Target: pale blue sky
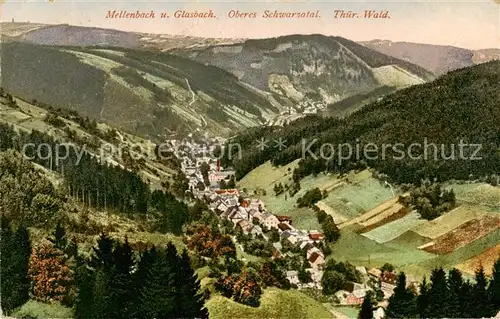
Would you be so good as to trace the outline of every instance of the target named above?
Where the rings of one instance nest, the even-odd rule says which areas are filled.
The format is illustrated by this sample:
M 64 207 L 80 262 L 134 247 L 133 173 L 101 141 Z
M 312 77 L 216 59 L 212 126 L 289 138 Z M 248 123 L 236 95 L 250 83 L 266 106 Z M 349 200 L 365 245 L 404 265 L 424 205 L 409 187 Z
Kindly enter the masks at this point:
M 318 1 L 231 1 L 227 0 L 209 1 L 126 1 L 120 0 L 96 1 L 88 0 L 82 1 L 56 0 L 52 2 L 39 0 L 19 1 L 7 0 L 2 9 L 2 21 L 26 21 L 44 23 L 66 23 L 75 25 L 92 26 L 150 33 L 162 33 L 214 37 L 267 37 L 298 33 L 306 34 L 317 33 L 342 36 L 354 40 L 386 39 L 396 41 L 403 41 L 449 45 L 474 49 L 485 48 L 500 48 L 500 5 L 491 0 L 447 1 L 434 0 L 422 1 Z M 104 19 L 108 10 L 154 10 L 158 12 L 167 11 L 172 15 L 174 11 L 179 9 L 192 10 L 213 10 L 219 18 L 212 20 L 183 20 L 179 19 L 132 20 Z M 313 20 L 271 20 L 267 19 L 239 20 L 226 18 L 227 12 L 232 9 L 261 13 L 265 10 L 308 11 L 321 10 L 321 18 Z M 373 20 L 369 19 L 356 19 L 350 20 L 334 19 L 332 11 L 337 9 L 361 12 L 368 10 L 389 10 L 392 19 Z

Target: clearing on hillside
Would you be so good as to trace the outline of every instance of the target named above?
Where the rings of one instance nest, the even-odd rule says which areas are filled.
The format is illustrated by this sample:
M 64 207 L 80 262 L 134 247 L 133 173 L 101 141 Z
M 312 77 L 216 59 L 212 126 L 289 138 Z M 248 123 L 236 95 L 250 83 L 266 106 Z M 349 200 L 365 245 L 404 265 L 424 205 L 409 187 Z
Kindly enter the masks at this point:
M 297 290 L 282 290 L 272 287 L 265 289 L 264 290 L 260 300 L 261 304 L 258 308 L 248 306 L 238 303 L 233 300 L 214 293 L 210 299 L 206 302 L 206 306 L 209 311 L 210 318 L 305 318 L 332 318 L 332 314 L 321 303 L 302 293 Z
M 369 211 L 346 222 L 340 225 L 339 224 L 339 228 L 343 228 L 349 226 L 362 223 L 363 222 L 365 222 L 370 219 L 373 218 L 397 204 L 399 198 L 395 197 L 391 199 L 384 202 L 378 206 Z
M 481 183 L 472 183 L 470 184 L 451 185 L 446 188 L 453 188 L 456 195 L 457 201 L 470 204 L 477 204 L 485 206 L 494 207 L 500 207 L 500 187 L 496 187 L 489 184 Z
M 422 236 L 435 239 L 449 232 L 472 219 L 480 217 L 487 213 L 486 208 L 464 204 L 452 210 L 433 220 L 424 223 L 414 228 L 413 231 Z
M 339 213 L 331 207 L 322 201 L 318 201 L 315 205 L 319 210 L 322 210 L 327 214 L 331 216 L 336 224 L 344 223 L 349 219 L 343 215 Z
M 358 233 L 358 227 L 352 226 L 341 229 L 341 235 L 338 241 L 330 246 L 334 253 L 329 257 L 339 261 L 348 261 L 354 264 L 370 267 L 381 266 L 385 263 L 390 263 L 398 267 L 419 263 L 436 257 L 434 255 L 407 245 L 392 242 L 383 243 L 379 243 Z
M 334 189 L 330 192 L 328 197 L 322 201 L 347 219 L 355 218 L 367 211 L 368 211 L 376 207 L 380 204 L 394 197 L 394 195 L 390 187 L 386 187 L 379 181 L 369 176 L 365 177 L 367 170 L 356 174 L 355 179 L 360 175 L 364 177 L 363 179 L 351 181 L 351 177 L 349 177 L 349 182 L 344 185 Z
M 361 233 L 366 232 L 401 218 L 407 215 L 410 210 L 400 203 L 397 203 L 392 206 L 381 213 L 361 223 L 364 228 L 360 231 Z
M 483 266 L 484 270 L 487 275 L 491 275 L 493 266 L 496 261 L 500 258 L 500 244 L 497 245 L 489 249 L 481 254 L 469 259 L 462 263 L 456 266 L 460 270 L 467 273 L 474 274 L 477 269 L 481 266 Z
M 450 232 L 439 237 L 424 247 L 422 249 L 428 252 L 440 254 L 447 254 L 480 238 L 485 236 L 489 233 L 500 228 L 500 218 L 492 215 L 484 215 L 484 216 L 473 219 L 463 224 Z
M 363 234 L 362 235 L 375 241 L 379 243 L 383 243 L 388 242 L 398 237 L 404 233 L 410 230 L 424 221 L 420 218 L 420 214 L 414 211 L 401 218 L 394 221 L 388 223 Z

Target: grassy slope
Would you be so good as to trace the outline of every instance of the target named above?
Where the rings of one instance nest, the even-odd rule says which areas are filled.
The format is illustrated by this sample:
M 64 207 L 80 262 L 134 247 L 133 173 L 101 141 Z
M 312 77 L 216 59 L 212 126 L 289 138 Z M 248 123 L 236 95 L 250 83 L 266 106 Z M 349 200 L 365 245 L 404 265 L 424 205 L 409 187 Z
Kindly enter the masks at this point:
M 268 114 L 276 114 L 279 110 L 270 104 L 265 97 L 245 87 L 231 74 L 223 70 L 169 54 L 113 48 L 106 50 L 97 50 L 92 48 L 39 46 L 23 43 L 7 43 L 2 47 L 3 77 L 3 86 L 13 93 L 29 100 L 34 99 L 56 106 L 69 106 L 90 117 L 104 120 L 130 132 L 155 138 L 169 130 L 186 133 L 201 127 L 214 133 L 231 134 L 237 129 L 248 126 L 255 126 L 264 121 L 261 110 Z M 23 80 L 27 78 L 33 79 L 26 84 Z M 195 95 L 195 101 L 192 100 L 192 91 Z
M 307 208 L 296 208 L 296 200 L 304 195 L 306 191 L 317 187 L 322 190 L 327 190 L 329 196 L 322 202 L 338 213 L 348 218 L 356 216 L 375 207 L 385 201 L 393 197 L 391 189 L 383 186 L 376 180 L 371 177 L 371 173 L 367 170 L 356 173 L 352 173 L 347 176 L 348 182 L 334 175 L 319 174 L 317 177 L 309 176 L 300 181 L 301 189 L 292 199 L 288 194 L 275 195 L 273 188 L 275 184 L 292 185 L 292 172 L 297 164 L 298 160 L 287 165 L 279 167 L 274 167 L 268 162 L 258 167 L 244 177 L 238 184 L 239 189 L 246 189 L 249 194 L 253 194 L 254 190 L 258 189 L 265 190 L 266 195 L 255 195 L 264 201 L 267 209 L 276 214 L 288 215 L 292 218 L 296 227 L 306 229 L 319 229 L 314 210 Z
M 22 306 L 12 314 L 12 317 L 19 318 L 25 317 L 29 316 L 37 318 L 73 318 L 72 309 L 61 305 L 58 303 L 45 303 L 39 302 L 32 300 L 30 300 Z
M 213 295 L 206 305 L 209 310 L 210 317 L 215 319 L 220 318 L 314 318 L 332 318 L 332 314 L 320 303 L 296 290 L 280 290 L 276 288 L 266 288 L 261 297 L 261 304 L 258 308 L 254 308 L 240 304 L 232 300 L 219 295 Z
M 7 107 L 2 101 L 0 104 L 0 122 L 6 123 L 14 126 L 17 130 L 28 131 L 37 130 L 52 135 L 54 138 L 66 141 L 68 140 L 67 135 L 64 131 L 64 128 L 59 128 L 45 122 L 44 118 L 49 111 L 20 99 L 15 99 L 20 109 L 14 109 Z M 174 170 L 160 163 L 154 158 L 150 156 L 155 146 L 151 141 L 132 135 L 122 132 L 118 133 L 123 137 L 123 141 L 118 144 L 122 147 L 127 147 L 135 146 L 134 150 L 141 150 L 143 156 L 146 160 L 145 164 L 139 172 L 142 177 L 149 180 L 152 189 L 161 189 L 161 182 L 172 180 L 171 179 L 174 174 Z M 61 118 L 69 129 L 73 130 L 76 137 L 80 140 L 98 140 L 101 145 L 109 143 L 90 134 L 77 123 Z M 106 147 L 105 155 L 110 157 L 114 163 L 118 163 L 123 164 L 118 151 L 111 154 Z M 105 132 L 112 127 L 103 123 L 99 123 L 98 126 L 101 132 Z M 52 182 L 56 181 L 53 173 L 41 167 Z M 92 150 L 88 147 L 86 147 L 87 152 Z

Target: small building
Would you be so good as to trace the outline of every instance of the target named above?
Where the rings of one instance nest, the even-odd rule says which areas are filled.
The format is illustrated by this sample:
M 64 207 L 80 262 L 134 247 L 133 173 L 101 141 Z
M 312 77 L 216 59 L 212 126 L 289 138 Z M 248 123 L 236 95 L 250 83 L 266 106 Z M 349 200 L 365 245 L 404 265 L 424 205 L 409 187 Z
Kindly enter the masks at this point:
M 253 227 L 253 225 L 247 220 L 240 220 L 236 225 L 246 234 L 250 233 Z
M 312 254 L 315 253 L 319 254 L 320 256 L 324 258 L 324 255 L 322 251 L 318 248 L 313 246 L 313 247 L 308 250 L 307 251 L 306 256 L 308 260 Z
M 365 297 L 367 292 L 372 290 L 371 288 L 363 284 L 356 283 L 352 282 L 348 282 L 343 286 L 343 291 L 349 292 L 348 293 L 348 294 L 345 298 L 345 303 L 348 305 L 360 305 L 363 301 L 364 297 Z
M 373 319 L 384 319 L 385 317 L 385 312 L 383 307 L 378 307 L 377 309 L 373 311 Z
M 308 261 L 311 267 L 315 269 L 322 269 L 325 264 L 325 260 L 323 255 L 316 252 L 314 252 L 309 256 Z
M 397 273 L 393 272 L 384 271 L 381 275 L 380 280 L 381 285 L 381 289 L 384 294 L 384 299 L 387 299 L 391 297 L 396 286 L 397 278 Z
M 255 236 L 258 235 L 262 235 L 263 233 L 263 232 L 262 228 L 258 225 L 253 225 L 252 229 L 250 233 Z
M 314 248 L 313 242 L 308 239 L 309 240 L 305 240 L 301 241 L 300 246 L 299 246 L 301 250 L 305 250 L 304 249 L 308 250 L 312 248 L 313 246 Z
M 289 230 L 284 230 L 286 231 L 282 231 L 281 235 L 280 235 L 282 239 L 286 239 L 288 241 L 293 245 L 296 245 L 298 242 L 298 237 L 293 233 Z
M 261 223 L 267 228 L 270 229 L 278 229 L 279 221 L 276 217 L 276 216 L 270 213 L 267 212 L 263 214 L 263 218 Z
M 280 215 L 282 216 L 277 216 L 278 220 L 282 223 L 287 223 L 285 224 L 291 225 L 292 223 L 292 219 L 288 216 Z
M 290 227 L 289 224 L 281 222 L 278 225 L 279 230 L 283 231 L 290 230 L 292 229 Z
M 379 280 L 381 276 L 382 272 L 377 268 L 369 268 L 367 272 L 369 276 L 375 279 Z
M 278 249 L 275 249 L 273 252 L 272 256 L 271 257 L 272 260 L 281 258 L 281 254 L 279 250 L 278 252 Z
M 286 271 L 286 276 L 290 283 L 293 284 L 297 285 L 301 283 L 300 282 L 298 276 L 298 272 L 296 271 Z
M 316 242 L 320 241 L 324 239 L 324 234 L 320 232 L 316 231 L 310 231 L 309 233 L 309 237 L 312 241 Z

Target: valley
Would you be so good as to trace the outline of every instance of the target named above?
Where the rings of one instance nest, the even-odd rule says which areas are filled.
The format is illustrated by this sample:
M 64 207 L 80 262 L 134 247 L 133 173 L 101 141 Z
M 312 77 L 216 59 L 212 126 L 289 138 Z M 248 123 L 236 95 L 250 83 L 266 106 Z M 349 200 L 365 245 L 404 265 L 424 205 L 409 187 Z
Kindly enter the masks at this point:
M 378 40 L 357 42 L 338 36 L 296 34 L 256 39 L 201 38 L 181 35 L 151 34 L 66 25 L 2 22 L 0 113 L 0 201 L 2 248 L 2 313 L 15 318 L 335 318 L 431 317 L 493 317 L 500 309 L 500 125 L 500 63 L 495 49 L 477 50 Z M 438 152 L 438 147 L 466 144 L 481 146 L 478 160 Z M 445 294 L 448 307 L 432 301 Z M 374 145 L 384 155 L 368 156 Z M 400 154 L 392 145 L 400 145 L 409 153 Z M 459 299 L 478 300 L 477 305 Z M 349 157 L 341 152 L 349 148 Z

